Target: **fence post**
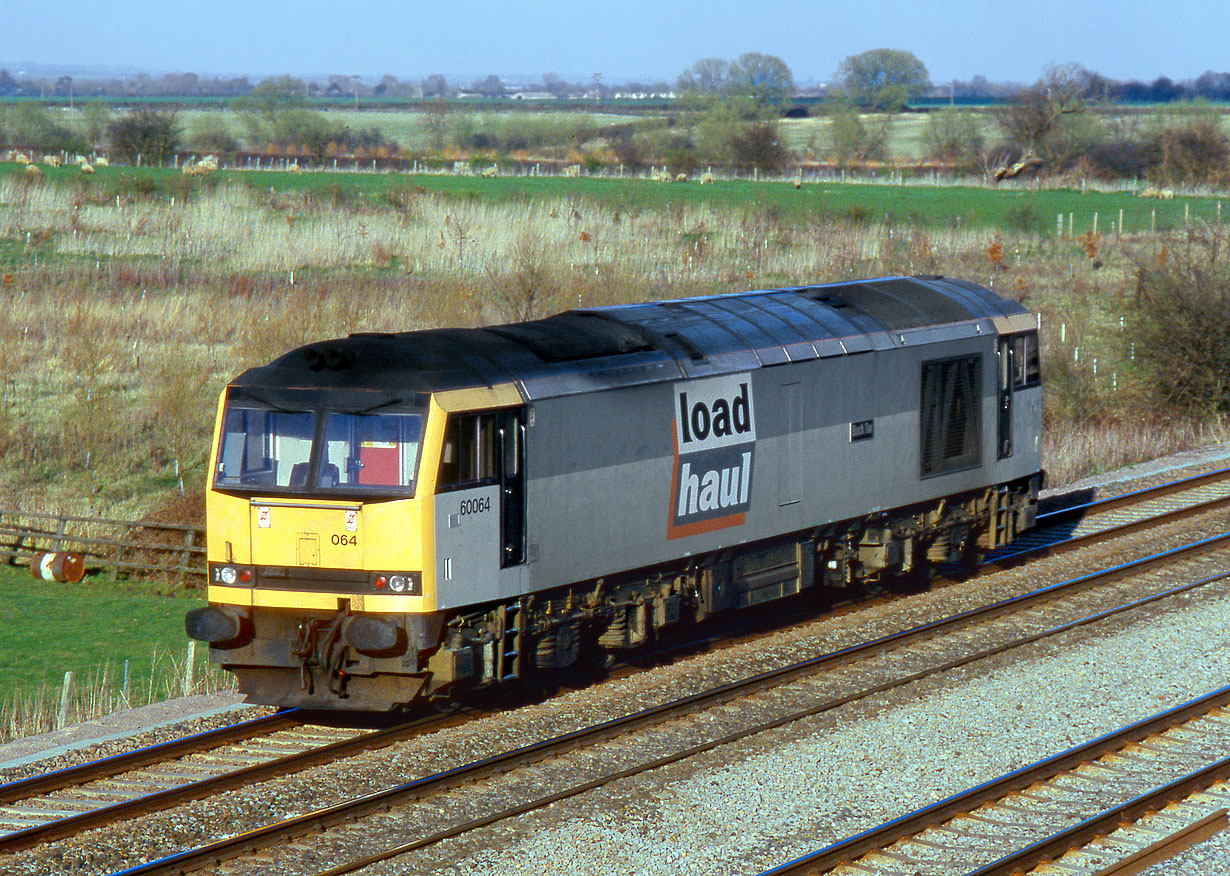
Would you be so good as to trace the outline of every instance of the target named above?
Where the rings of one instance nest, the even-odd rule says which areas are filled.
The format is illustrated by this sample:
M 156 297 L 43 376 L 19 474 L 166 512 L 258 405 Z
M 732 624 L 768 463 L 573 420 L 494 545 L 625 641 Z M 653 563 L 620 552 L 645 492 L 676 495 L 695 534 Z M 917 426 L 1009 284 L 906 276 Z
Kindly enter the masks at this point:
M 74 672 L 70 670 L 65 673 L 61 692 L 59 708 L 55 729 L 61 729 L 67 725 L 69 705 L 73 686 L 74 676 Z
M 191 548 L 193 547 L 195 531 L 189 528 L 185 533 L 183 550 L 180 555 L 180 561 L 175 582 L 177 588 L 182 586 L 184 576 L 191 557 Z
M 194 674 L 195 648 L 196 644 L 195 640 L 189 640 L 187 647 L 187 651 L 183 679 L 183 693 L 185 697 L 191 695 L 194 685 Z

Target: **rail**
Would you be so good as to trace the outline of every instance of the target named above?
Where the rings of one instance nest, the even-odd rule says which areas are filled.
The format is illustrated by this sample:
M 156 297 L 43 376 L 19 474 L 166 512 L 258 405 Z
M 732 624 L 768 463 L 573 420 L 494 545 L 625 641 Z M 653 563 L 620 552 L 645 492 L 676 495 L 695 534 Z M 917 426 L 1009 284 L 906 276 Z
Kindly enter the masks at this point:
M 206 575 L 204 527 L 186 524 L 116 519 L 0 509 L 0 557 L 13 566 L 27 565 L 34 555 L 47 552 L 72 551 L 83 555 L 87 569 L 106 569 L 116 572 L 140 572 L 161 574 L 170 578 L 178 585 L 190 578 L 202 578 Z

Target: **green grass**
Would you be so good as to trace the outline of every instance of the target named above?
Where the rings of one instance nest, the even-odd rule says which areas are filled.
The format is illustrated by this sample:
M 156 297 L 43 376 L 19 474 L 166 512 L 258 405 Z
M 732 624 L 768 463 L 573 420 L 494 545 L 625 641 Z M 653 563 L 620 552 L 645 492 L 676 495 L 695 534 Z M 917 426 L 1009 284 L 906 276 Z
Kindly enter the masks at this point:
M 27 570 L 0 566 L 0 615 L 8 619 L 0 628 L 0 702 L 18 692 L 36 692 L 43 684 L 57 690 L 66 671 L 72 670 L 81 684 L 107 664 L 116 689 L 122 679 L 125 661 L 129 661 L 132 690 L 148 687 L 156 649 L 162 657 L 177 655 L 181 666 L 187 643 L 182 617 L 188 610 L 204 603 L 199 599 L 156 596 L 140 591 L 139 585 L 91 577 L 75 585 L 32 580 Z M 202 666 L 203 652 L 197 652 L 198 667 Z
M 1225 211 L 1218 197 L 1180 196 L 1165 201 L 1138 197 L 1134 193 L 1056 188 L 1038 189 L 856 183 L 806 183 L 799 189 L 780 181 L 729 180 L 703 186 L 697 182 L 665 183 L 636 178 L 529 176 L 503 176 L 491 179 L 466 175 L 351 172 L 287 173 L 272 171 L 221 171 L 206 179 L 184 177 L 173 169 L 101 167 L 92 177 L 82 177 L 77 168 L 42 168 L 46 179 L 79 185 L 86 196 L 105 197 L 111 192 L 153 190 L 167 197 L 189 195 L 200 186 L 235 180 L 259 190 L 312 195 L 327 201 L 382 198 L 391 192 L 433 192 L 455 199 L 500 202 L 530 201 L 579 197 L 614 210 L 662 210 L 677 205 L 707 204 L 722 208 L 767 210 L 788 221 L 810 222 L 827 218 L 912 225 L 927 228 L 981 228 L 1055 234 L 1058 215 L 1072 216 L 1072 229 L 1077 235 L 1092 228 L 1096 212 L 1099 232 L 1109 233 L 1123 211 L 1124 228 L 1130 232 L 1172 229 L 1190 221 L 1217 222 Z M 0 163 L 0 174 L 21 172 L 21 165 Z

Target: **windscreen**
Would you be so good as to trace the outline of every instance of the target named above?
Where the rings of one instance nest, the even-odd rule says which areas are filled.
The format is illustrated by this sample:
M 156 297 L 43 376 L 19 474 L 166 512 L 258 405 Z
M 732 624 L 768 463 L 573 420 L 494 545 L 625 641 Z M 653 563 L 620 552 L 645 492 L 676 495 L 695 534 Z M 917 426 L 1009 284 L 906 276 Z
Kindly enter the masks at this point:
M 356 414 L 330 413 L 327 419 L 324 453 L 318 475 L 318 487 L 400 487 L 413 489 L 422 433 L 422 416 L 418 414 Z
M 316 414 L 309 412 L 288 412 L 228 405 L 223 421 L 215 482 L 218 487 L 294 487 L 306 485 L 315 428 Z
M 319 408 L 297 411 L 273 408 L 241 396 L 228 399 L 223 415 L 214 484 L 219 489 L 255 492 L 267 490 L 294 493 L 378 493 L 393 496 L 413 496 L 425 417 L 422 412 L 349 413 Z

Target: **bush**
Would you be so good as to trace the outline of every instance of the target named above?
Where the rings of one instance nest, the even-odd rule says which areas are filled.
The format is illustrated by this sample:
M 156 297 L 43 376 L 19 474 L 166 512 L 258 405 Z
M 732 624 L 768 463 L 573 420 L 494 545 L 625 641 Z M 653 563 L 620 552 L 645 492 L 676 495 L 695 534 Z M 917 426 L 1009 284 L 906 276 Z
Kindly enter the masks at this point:
M 1217 227 L 1195 228 L 1133 253 L 1137 286 L 1137 306 L 1131 309 L 1125 335 L 1127 342 L 1134 345 L 1135 360 L 1158 403 L 1178 412 L 1200 415 L 1230 412 L 1230 232 Z
M 830 113 L 830 124 L 828 130 L 830 145 L 830 154 L 835 162 L 843 167 L 855 162 L 888 160 L 888 137 L 891 125 L 891 116 L 884 116 L 882 122 L 869 128 L 864 125 L 857 108 L 846 104 L 837 104 Z
M 136 110 L 107 126 L 107 135 L 114 153 L 121 160 L 131 164 L 143 163 L 149 165 L 160 165 L 170 160 L 178 148 L 182 135 L 175 113 L 142 108 Z
M 1220 182 L 1226 175 L 1225 169 L 1230 156 L 1230 141 L 1222 131 L 1218 122 L 1201 118 L 1180 126 L 1166 128 L 1151 136 L 1144 150 L 1151 167 L 1149 175 L 1154 181 L 1161 183 L 1177 183 Z
M 950 164 L 957 170 L 970 171 L 978 166 L 985 142 L 979 126 L 978 118 L 970 111 L 949 108 L 936 111 L 928 114 L 922 138 L 929 159 Z
M 786 168 L 790 156 L 787 149 L 782 145 L 776 123 L 769 121 L 758 121 L 742 125 L 730 138 L 730 146 L 734 164 L 743 169 L 755 169 L 763 173 L 779 173 Z
M 29 102 L 18 102 L 9 108 L 3 117 L 4 124 L 0 133 L 0 145 L 22 149 L 30 149 L 48 153 L 63 152 L 83 152 L 89 150 L 85 140 L 54 120 L 47 110 L 35 103 Z
M 232 155 L 239 150 L 240 144 L 231 132 L 223 115 L 210 113 L 204 116 L 194 125 L 188 138 L 188 146 L 203 153 L 223 155 Z
M 1004 226 L 1009 229 L 1030 233 L 1041 234 L 1047 232 L 1052 221 L 1051 217 L 1045 216 L 1034 206 L 1027 204 L 1021 204 L 1008 209 L 1004 215 Z
M 1144 144 L 1134 139 L 1119 138 L 1095 145 L 1085 156 L 1086 169 L 1089 175 L 1105 180 L 1126 179 L 1135 179 L 1145 176 L 1149 169 L 1150 157 Z

